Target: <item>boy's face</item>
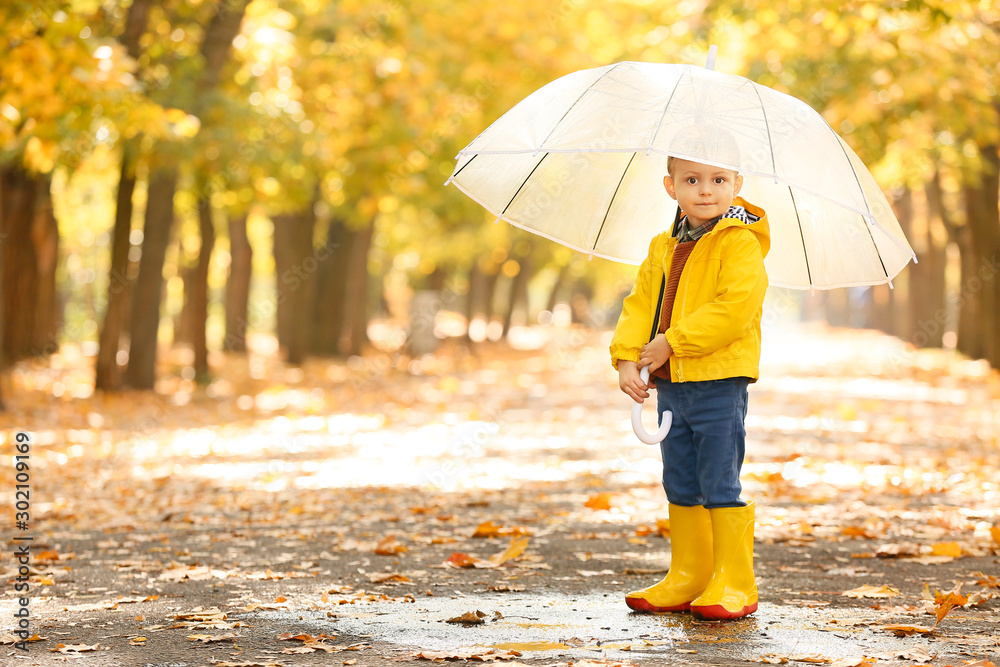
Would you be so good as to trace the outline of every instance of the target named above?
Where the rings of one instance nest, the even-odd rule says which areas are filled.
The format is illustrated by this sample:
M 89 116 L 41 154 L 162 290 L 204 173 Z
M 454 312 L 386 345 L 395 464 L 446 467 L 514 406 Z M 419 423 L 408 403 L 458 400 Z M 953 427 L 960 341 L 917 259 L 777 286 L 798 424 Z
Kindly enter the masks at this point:
M 732 170 L 676 158 L 673 162 L 673 173 L 664 177 L 664 185 L 668 194 L 677 201 L 680 208 L 688 217 L 693 226 L 697 226 L 713 219 L 725 213 L 742 187 L 743 177 Z

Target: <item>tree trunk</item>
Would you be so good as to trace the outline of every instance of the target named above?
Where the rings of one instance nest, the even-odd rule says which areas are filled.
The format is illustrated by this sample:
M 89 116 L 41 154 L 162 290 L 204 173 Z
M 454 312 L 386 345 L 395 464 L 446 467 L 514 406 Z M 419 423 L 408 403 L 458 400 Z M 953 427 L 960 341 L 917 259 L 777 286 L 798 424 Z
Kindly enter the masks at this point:
M 850 326 L 850 305 L 847 289 L 836 289 L 823 291 L 823 301 L 827 322 L 834 327 L 846 327 Z
M 108 295 L 105 314 L 99 337 L 99 347 L 95 367 L 95 390 L 109 392 L 118 391 L 122 384 L 118 361 L 118 355 L 121 336 L 129 317 L 129 304 L 131 293 L 131 283 L 128 257 L 133 207 L 132 199 L 136 181 L 135 172 L 138 138 L 124 141 L 119 183 L 116 198 L 116 209 L 111 241 L 111 266 L 109 274 Z M 126 17 L 125 27 L 118 40 L 134 60 L 138 60 L 142 54 L 140 42 L 148 24 L 148 14 L 154 0 L 133 0 Z
M 318 257 L 322 260 L 318 265 L 315 307 L 316 319 L 310 348 L 313 353 L 325 356 L 333 356 L 341 353 L 340 344 L 344 326 L 344 312 L 347 290 L 347 268 L 350 255 L 350 233 L 344 222 L 335 217 L 330 220 L 326 243 Z
M 99 337 L 99 347 L 95 371 L 95 390 L 117 392 L 121 387 L 121 375 L 119 371 L 118 356 L 121 335 L 128 320 L 131 283 L 128 258 L 133 207 L 132 199 L 136 182 L 135 175 L 135 145 L 127 142 L 123 151 L 120 177 L 116 199 L 115 218 L 111 242 L 111 268 L 109 273 L 108 296 L 103 324 Z
M 135 389 L 153 389 L 155 382 L 155 370 L 157 351 L 157 337 L 163 281 L 162 270 L 174 214 L 173 198 L 176 188 L 178 166 L 173 164 L 152 171 L 149 183 L 142 259 L 133 295 L 129 365 L 126 374 L 126 382 Z M 249 0 L 231 0 L 220 4 L 206 30 L 199 50 L 204 66 L 191 83 L 196 92 L 190 112 L 200 117 L 206 98 L 219 83 L 219 76 L 231 54 L 233 40 L 239 31 Z
M 482 293 L 482 297 L 480 311 L 484 317 L 487 324 L 492 320 L 496 310 L 494 305 L 496 300 L 497 287 L 500 282 L 501 273 L 500 266 L 494 266 L 494 272 L 485 275 L 484 288 Z
M 0 170 L 0 187 L 4 209 L 0 215 L 4 275 L 3 280 L 3 317 L 6 327 L 6 334 L 4 338 L 4 354 L 7 362 L 11 363 L 36 354 L 35 345 L 36 308 L 38 293 L 38 259 L 32 232 L 34 224 L 38 182 L 19 166 L 9 166 Z
M 528 317 L 528 293 L 527 288 L 533 269 L 530 254 L 518 258 L 519 268 L 518 273 L 512 278 L 507 307 L 503 323 L 502 338 L 506 340 L 514 320 L 514 312 L 522 312 L 526 321 Z
M 178 243 L 179 257 L 178 273 L 182 286 L 182 303 L 180 311 L 174 317 L 172 346 L 191 346 L 194 338 L 193 333 L 194 326 L 193 307 L 195 284 L 195 276 L 196 268 L 185 255 L 182 244 Z
M 58 351 L 58 332 L 61 318 L 57 292 L 56 275 L 59 253 L 59 234 L 58 223 L 54 215 L 51 191 L 51 173 L 37 176 L 36 199 L 34 206 L 34 220 L 32 228 L 32 236 L 37 262 L 37 291 L 35 307 L 34 338 L 32 347 L 37 353 L 48 355 Z
M 565 265 L 560 268 L 555 281 L 550 290 L 549 296 L 547 301 L 546 310 L 553 313 L 558 302 L 559 294 L 568 272 L 568 266 Z
M 144 390 L 154 388 L 161 300 L 163 287 L 163 267 L 174 218 L 174 197 L 177 180 L 176 167 L 161 169 L 151 174 L 149 181 L 142 250 L 137 279 L 135 283 L 130 318 L 130 343 L 129 362 L 126 374 L 126 383 L 133 388 Z
M 975 180 L 967 183 L 964 187 L 966 219 L 975 253 L 975 274 L 970 276 L 967 284 L 963 282 L 963 288 L 977 305 L 981 344 L 973 356 L 987 359 L 994 367 L 1000 367 L 1000 327 L 998 323 L 997 301 L 1000 297 L 997 274 L 1000 270 L 1000 186 L 1000 156 L 997 145 L 979 147 L 982 160 L 982 171 Z
M 915 265 L 910 265 L 904 274 L 896 278 L 896 290 L 902 290 L 907 307 L 905 315 L 898 319 L 894 317 L 895 311 L 889 312 L 889 326 L 886 332 L 897 336 L 909 342 L 913 341 L 914 334 L 918 329 L 916 328 L 914 303 L 917 299 L 914 290 L 917 286 L 914 274 Z M 911 189 L 906 187 L 895 197 L 891 203 L 893 211 L 906 238 L 916 243 L 914 236 L 914 208 L 913 193 Z
M 208 276 L 215 243 L 215 234 L 209 195 L 203 186 L 200 190 L 198 205 L 199 228 L 201 240 L 197 264 L 193 273 L 192 305 L 191 309 L 192 325 L 191 331 L 194 354 L 194 368 L 197 381 L 206 382 L 209 374 L 207 339 L 207 324 L 209 300 Z
M 225 296 L 226 335 L 223 344 L 223 350 L 242 353 L 246 352 L 246 336 L 248 325 L 248 310 L 250 286 L 252 275 L 252 248 L 249 242 L 247 231 L 247 215 L 236 218 L 231 218 L 228 222 L 231 260 L 229 275 L 227 280 Z
M 274 249 L 277 295 L 277 332 L 279 343 L 284 349 L 288 363 L 299 366 L 307 356 L 307 344 L 310 339 L 312 313 L 309 309 L 319 264 L 313 250 L 312 241 L 315 221 L 311 206 L 299 212 L 274 216 Z
M 6 301 L 4 274 L 6 269 L 6 261 L 3 250 L 3 241 L 7 240 L 3 232 L 6 227 L 6 195 L 3 185 L 3 173 L 0 169 L 0 412 L 6 412 L 6 405 L 3 399 L 3 393 L 2 389 L 6 374 L 5 347 L 4 343 L 5 337 L 4 332 L 6 324 L 5 315 Z
M 343 354 L 350 356 L 361 354 L 363 347 L 367 342 L 368 309 L 367 304 L 369 279 L 368 268 L 368 256 L 374 230 L 374 225 L 369 225 L 361 229 L 351 231 L 350 253 L 347 265 L 347 289 L 344 307 L 344 325 L 340 348 Z
M 909 341 L 920 347 L 943 347 L 943 334 L 947 324 L 946 287 L 945 269 L 947 261 L 945 248 L 937 241 L 933 227 L 943 225 L 940 210 L 941 204 L 932 188 L 925 187 L 926 202 L 926 222 L 922 234 L 911 236 L 919 262 L 909 267 L 907 273 L 909 277 Z
M 478 313 L 477 310 L 481 294 L 484 290 L 485 286 L 485 276 L 480 270 L 477 263 L 473 262 L 467 273 L 467 279 L 468 289 L 465 300 L 464 313 L 466 320 L 467 326 L 464 338 L 465 342 L 472 342 L 470 335 L 470 329 L 473 321 Z

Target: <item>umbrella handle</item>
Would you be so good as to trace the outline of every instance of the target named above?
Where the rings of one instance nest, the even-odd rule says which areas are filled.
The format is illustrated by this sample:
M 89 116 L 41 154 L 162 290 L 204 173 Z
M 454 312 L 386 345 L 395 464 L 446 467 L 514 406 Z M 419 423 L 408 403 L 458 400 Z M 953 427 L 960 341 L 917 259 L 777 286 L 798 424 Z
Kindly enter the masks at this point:
M 635 434 L 642 442 L 652 445 L 659 444 L 666 436 L 670 429 L 672 421 L 672 413 L 669 411 L 664 411 L 659 429 L 654 433 L 650 433 L 646 431 L 641 422 L 642 402 L 633 402 L 631 417 L 631 423 Z M 649 376 L 649 366 L 643 366 L 640 370 L 640 377 L 643 382 L 648 384 Z

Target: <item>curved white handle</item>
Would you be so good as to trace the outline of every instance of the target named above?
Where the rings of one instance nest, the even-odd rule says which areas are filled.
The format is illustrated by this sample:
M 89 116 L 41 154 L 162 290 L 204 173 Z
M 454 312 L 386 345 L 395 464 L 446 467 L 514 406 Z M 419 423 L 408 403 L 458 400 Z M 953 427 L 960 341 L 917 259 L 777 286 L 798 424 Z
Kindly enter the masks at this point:
M 670 429 L 672 421 L 672 413 L 669 411 L 664 411 L 659 429 L 654 433 L 647 432 L 641 423 L 642 403 L 634 402 L 632 407 L 631 420 L 633 430 L 638 438 L 644 443 L 652 445 L 659 444 L 666 436 Z M 644 383 L 648 384 L 649 376 L 649 366 L 643 366 L 640 371 L 640 377 Z

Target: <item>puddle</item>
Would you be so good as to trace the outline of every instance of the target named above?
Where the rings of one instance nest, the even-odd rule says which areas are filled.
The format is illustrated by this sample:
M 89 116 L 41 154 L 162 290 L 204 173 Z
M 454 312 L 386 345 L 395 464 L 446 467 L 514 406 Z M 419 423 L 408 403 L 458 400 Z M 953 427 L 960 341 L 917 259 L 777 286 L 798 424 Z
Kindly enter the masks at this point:
M 762 603 L 756 615 L 738 621 L 723 623 L 698 622 L 687 614 L 648 615 L 632 613 L 616 596 L 599 594 L 572 597 L 562 594 L 509 593 L 452 598 L 441 597 L 419 598 L 414 603 L 376 602 L 356 611 L 337 608 L 335 618 L 327 618 L 327 612 L 295 612 L 296 625 L 304 631 L 331 632 L 365 638 L 368 643 L 394 645 L 396 651 L 421 649 L 442 651 L 471 648 L 517 650 L 524 658 L 563 659 L 597 658 L 642 660 L 645 655 L 661 664 L 688 664 L 712 658 L 741 661 L 758 659 L 763 655 L 820 655 L 829 659 L 868 656 L 896 649 L 911 649 L 921 645 L 943 658 L 949 649 L 960 650 L 943 642 L 928 643 L 911 637 L 903 641 L 868 626 L 885 621 L 872 611 L 863 609 L 816 609 Z M 466 626 L 444 622 L 476 610 L 485 613 L 484 623 Z M 264 617 L 284 618 L 288 612 L 263 612 Z

